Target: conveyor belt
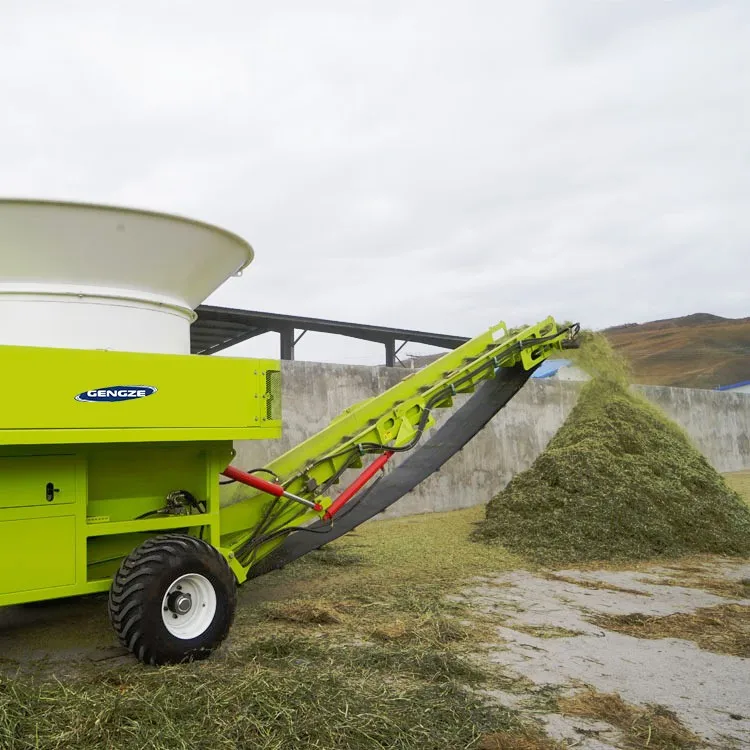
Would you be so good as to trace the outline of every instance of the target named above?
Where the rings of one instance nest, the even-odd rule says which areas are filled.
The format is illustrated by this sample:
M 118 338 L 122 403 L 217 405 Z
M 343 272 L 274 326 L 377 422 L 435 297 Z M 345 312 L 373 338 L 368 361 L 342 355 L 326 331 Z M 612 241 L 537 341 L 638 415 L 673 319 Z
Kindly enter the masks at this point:
M 247 577 L 256 577 L 279 568 L 345 534 L 383 511 L 416 487 L 459 451 L 507 404 L 526 382 L 536 368 L 528 370 L 518 365 L 511 368 L 502 368 L 495 377 L 481 384 L 476 391 L 425 443 L 406 458 L 401 464 L 386 475 L 357 501 L 338 516 L 329 532 L 322 531 L 330 524 L 320 521 L 313 522 L 308 528 L 319 533 L 292 533 L 281 545 L 251 568 Z

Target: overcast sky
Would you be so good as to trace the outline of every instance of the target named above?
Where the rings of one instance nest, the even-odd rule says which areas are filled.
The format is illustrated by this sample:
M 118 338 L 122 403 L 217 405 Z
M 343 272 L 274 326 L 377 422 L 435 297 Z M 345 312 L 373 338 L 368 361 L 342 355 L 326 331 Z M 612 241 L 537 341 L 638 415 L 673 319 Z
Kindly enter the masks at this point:
M 0 0 L 0 195 L 93 201 L 175 212 L 221 225 L 247 238 L 257 258 L 242 278 L 230 280 L 208 300 L 215 304 L 470 335 L 504 319 L 512 325 L 554 315 L 595 327 L 701 312 L 750 317 L 750 1 L 583 0 L 300 2 L 76 2 Z M 381 362 L 381 347 L 312 335 L 298 345 L 298 358 L 359 362 Z M 276 354 L 276 343 L 268 340 L 237 347 L 239 354 Z

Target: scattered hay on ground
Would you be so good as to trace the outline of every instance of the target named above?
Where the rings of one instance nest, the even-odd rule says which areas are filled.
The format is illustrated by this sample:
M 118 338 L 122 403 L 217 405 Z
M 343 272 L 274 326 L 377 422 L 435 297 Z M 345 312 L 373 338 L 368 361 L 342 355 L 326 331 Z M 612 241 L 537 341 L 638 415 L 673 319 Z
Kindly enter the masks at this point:
M 438 615 L 406 618 L 399 618 L 378 624 L 370 631 L 370 635 L 373 639 L 386 642 L 398 641 L 405 642 L 409 641 L 436 644 L 442 644 L 468 640 L 472 634 L 469 628 L 454 618 Z
M 522 624 L 514 622 L 512 623 L 504 623 L 505 627 L 540 638 L 553 638 L 576 637 L 584 634 L 583 631 L 578 631 L 556 626 L 539 626 Z
M 654 639 L 667 638 L 676 638 L 693 641 L 702 649 L 713 652 L 750 658 L 750 607 L 736 604 L 726 604 L 713 607 L 702 608 L 689 613 L 677 613 L 665 616 L 651 616 L 639 613 L 623 615 L 598 615 L 591 618 L 592 622 L 605 629 L 617 631 L 640 638 Z
M 678 575 L 658 578 L 641 579 L 646 583 L 654 585 L 674 586 L 699 589 L 723 597 L 738 599 L 750 599 L 750 578 L 736 579 L 730 579 L 713 576 L 687 573 L 683 576 Z
M 610 724 L 622 732 L 625 748 L 649 748 L 655 750 L 691 750 L 704 747 L 700 739 L 682 725 L 676 715 L 670 710 L 660 706 L 637 707 L 627 703 L 618 694 L 604 694 L 591 690 L 586 690 L 571 696 L 560 698 L 558 702 L 559 710 L 564 714 L 600 720 Z
M 618 586 L 608 582 L 590 579 L 578 578 L 552 573 L 547 573 L 543 576 L 548 579 L 573 584 L 584 588 L 602 590 L 606 590 L 648 597 L 653 596 L 649 592 Z
M 300 599 L 279 602 L 270 602 L 263 605 L 263 614 L 270 619 L 299 624 L 339 624 L 344 621 L 347 604 L 338 602 L 334 603 L 321 599 Z
M 308 554 L 308 562 L 324 566 L 335 567 L 345 567 L 361 565 L 364 559 L 362 555 L 349 552 L 343 550 L 339 547 L 327 546 L 321 549 L 316 550 Z
M 205 662 L 155 669 L 136 665 L 63 682 L 20 678 L 0 681 L 0 746 L 5 750 L 26 750 L 31 747 L 67 750 L 158 748 L 208 748 L 226 750 L 242 747 L 272 750 L 284 747 L 373 749 L 396 747 L 408 750 L 438 750 L 473 747 L 483 734 L 520 728 L 517 712 L 491 705 L 463 686 L 484 676 L 449 654 L 431 649 L 332 644 L 325 639 L 274 634 Z
M 497 732 L 484 735 L 475 750 L 563 750 L 566 746 L 549 738 L 540 731 L 533 728 L 526 728 L 521 730 L 509 732 Z
M 698 553 L 733 555 L 750 555 L 750 509 L 692 445 L 683 431 L 637 393 L 629 390 L 625 366 L 602 337 L 592 337 L 582 346 L 579 362 L 594 376 L 582 389 L 577 405 L 547 448 L 528 470 L 516 476 L 487 506 L 485 520 L 475 536 L 502 543 L 508 549 L 542 564 L 555 565 L 598 560 L 641 560 Z

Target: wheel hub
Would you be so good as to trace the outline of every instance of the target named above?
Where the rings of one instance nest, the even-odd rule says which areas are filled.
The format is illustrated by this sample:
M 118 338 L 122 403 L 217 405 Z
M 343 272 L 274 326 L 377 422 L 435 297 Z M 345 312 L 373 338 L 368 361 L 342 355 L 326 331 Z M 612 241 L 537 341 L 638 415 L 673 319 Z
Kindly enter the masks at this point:
M 172 581 L 165 593 L 162 602 L 162 620 L 167 632 L 180 639 L 191 640 L 199 637 L 211 626 L 217 611 L 217 596 L 213 584 L 204 575 L 197 573 L 187 573 Z
M 169 595 L 167 605 L 170 611 L 177 615 L 185 615 L 192 609 L 192 598 L 190 594 L 179 591 L 175 591 Z

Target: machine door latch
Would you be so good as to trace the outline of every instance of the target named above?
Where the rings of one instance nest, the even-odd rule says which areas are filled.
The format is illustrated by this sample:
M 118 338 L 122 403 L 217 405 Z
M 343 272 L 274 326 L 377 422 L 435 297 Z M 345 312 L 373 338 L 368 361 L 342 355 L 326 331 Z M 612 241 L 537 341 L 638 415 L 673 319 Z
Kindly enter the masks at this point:
M 51 503 L 54 499 L 55 493 L 59 493 L 60 489 L 55 487 L 52 481 L 46 484 L 46 500 Z

